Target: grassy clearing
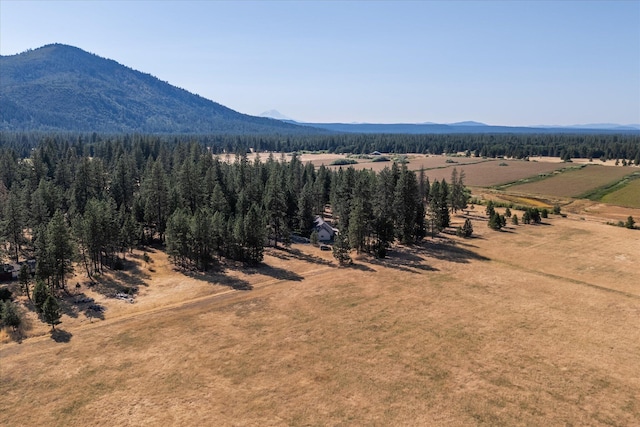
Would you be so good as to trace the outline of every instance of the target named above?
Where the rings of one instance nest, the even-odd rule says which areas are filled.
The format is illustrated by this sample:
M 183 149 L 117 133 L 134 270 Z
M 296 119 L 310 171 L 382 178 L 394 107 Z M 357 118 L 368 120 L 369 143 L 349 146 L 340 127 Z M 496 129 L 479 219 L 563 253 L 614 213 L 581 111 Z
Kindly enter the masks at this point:
M 153 252 L 154 267 L 136 304 L 109 306 L 104 319 L 90 324 L 64 315 L 61 327 L 73 335 L 68 342 L 55 342 L 44 335 L 1 346 L 0 425 L 244 425 L 640 425 L 640 332 L 637 321 L 640 310 L 640 245 L 635 232 L 588 221 L 552 218 L 544 225 L 509 227 L 503 232 L 490 231 L 482 219 L 473 220 L 477 238 L 440 237 L 413 248 L 395 248 L 384 262 L 359 255 L 352 268 L 338 268 L 329 255 L 307 245 L 295 245 L 291 251 L 267 251 L 264 268 L 227 270 L 225 274 L 251 283 L 253 291 L 236 291 L 215 283 L 187 278 L 165 266 L 165 254 Z M 295 271 L 302 279 L 290 280 L 281 271 Z M 464 220 L 454 216 L 454 226 Z
M 519 193 L 537 194 L 555 197 L 578 197 L 582 195 L 588 194 L 599 188 L 609 186 L 621 180 L 633 172 L 629 169 L 621 167 L 609 167 L 597 165 L 588 165 L 575 169 L 571 169 L 565 172 L 557 174 L 545 179 L 529 183 L 511 186 L 508 190 Z

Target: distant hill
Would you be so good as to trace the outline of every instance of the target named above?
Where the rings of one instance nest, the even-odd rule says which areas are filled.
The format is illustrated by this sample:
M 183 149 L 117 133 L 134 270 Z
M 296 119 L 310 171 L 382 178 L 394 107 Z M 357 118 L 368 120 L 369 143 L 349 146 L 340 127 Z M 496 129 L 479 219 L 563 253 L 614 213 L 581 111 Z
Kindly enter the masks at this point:
M 571 134 L 609 134 L 613 133 L 628 134 L 640 134 L 640 128 L 629 126 L 611 125 L 611 127 L 595 127 L 591 128 L 587 126 L 563 127 L 540 126 L 534 127 L 494 126 L 476 122 L 463 122 L 448 124 L 426 123 L 419 123 L 415 124 L 405 123 L 378 124 L 374 123 L 302 123 L 291 121 L 285 121 L 289 123 L 293 123 L 335 132 L 354 133 L 399 134 L 522 134 L 556 134 L 560 133 Z
M 242 114 L 217 103 L 171 85 L 154 77 L 74 47 L 60 44 L 52 44 L 16 55 L 0 56 L 0 130 L 53 130 L 118 133 L 127 132 L 156 133 L 318 133 L 318 130 L 276 120 Z

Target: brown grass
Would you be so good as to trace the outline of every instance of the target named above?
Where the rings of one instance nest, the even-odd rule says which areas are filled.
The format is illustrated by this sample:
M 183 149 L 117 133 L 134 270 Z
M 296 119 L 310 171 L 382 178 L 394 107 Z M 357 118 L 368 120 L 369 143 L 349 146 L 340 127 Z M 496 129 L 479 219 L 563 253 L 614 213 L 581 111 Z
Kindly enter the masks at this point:
M 292 251 L 268 251 L 265 267 L 246 270 L 230 265 L 222 272 L 196 280 L 172 270 L 161 252 L 152 253 L 153 269 L 134 305 L 108 300 L 104 320 L 88 323 L 64 315 L 60 328 L 68 334 L 57 342 L 44 335 L 1 346 L 0 421 L 1 425 L 114 425 L 640 425 L 640 329 L 637 322 L 640 315 L 640 240 L 636 232 L 577 219 L 553 217 L 545 225 L 510 227 L 504 232 L 492 232 L 477 211 L 476 237 L 466 241 L 448 235 L 414 248 L 397 248 L 382 262 L 360 255 L 352 268 L 337 268 L 327 253 L 301 244 Z M 234 291 L 228 284 L 243 280 L 253 286 L 253 291 Z
M 620 180 L 625 176 L 630 174 L 635 170 L 619 167 L 610 167 L 598 165 L 588 165 L 580 169 L 564 172 L 540 181 L 512 186 L 508 190 L 514 192 L 534 194 L 542 194 L 557 197 L 575 197 L 604 186 L 612 184 Z
M 432 181 L 446 179 L 449 183 L 454 167 L 460 172 L 464 170 L 466 176 L 464 181 L 466 185 L 476 187 L 488 187 L 512 182 L 545 173 L 549 173 L 563 168 L 567 165 L 562 163 L 495 159 L 489 159 L 442 156 L 427 156 L 414 154 L 409 156 L 407 167 L 411 170 L 417 171 L 424 167 L 426 175 Z M 365 160 L 351 166 L 357 169 L 371 169 L 375 171 L 381 170 L 385 167 L 391 167 L 391 162 L 371 162 Z M 447 163 L 448 160 L 457 162 L 455 163 Z M 332 166 L 329 168 L 337 168 L 340 166 Z M 501 167 L 500 164 L 507 164 Z

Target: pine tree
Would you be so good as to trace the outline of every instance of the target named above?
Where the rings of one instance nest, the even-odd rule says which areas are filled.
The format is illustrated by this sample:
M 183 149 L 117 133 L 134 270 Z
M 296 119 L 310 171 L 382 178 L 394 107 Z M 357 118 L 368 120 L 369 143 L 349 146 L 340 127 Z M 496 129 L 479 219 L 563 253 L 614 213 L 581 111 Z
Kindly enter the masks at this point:
M 33 302 L 37 313 L 41 313 L 43 308 L 44 303 L 49 295 L 49 292 L 45 283 L 41 280 L 37 280 L 33 292 Z
M 264 215 L 261 209 L 254 203 L 252 205 L 244 219 L 244 233 L 246 237 L 247 257 L 247 261 L 256 264 L 262 262 L 263 258 L 265 238 L 266 238 L 266 227 L 264 221 Z
M 20 325 L 22 321 L 17 306 L 13 302 L 9 301 L 5 301 L 0 307 L 2 312 L 0 317 L 5 326 L 9 326 L 15 331 Z
M 23 263 L 20 269 L 19 276 L 19 281 L 22 289 L 25 293 L 31 302 L 31 297 L 29 289 L 31 278 L 31 274 L 30 269 L 27 263 Z
M 61 314 L 59 304 L 57 300 L 53 295 L 49 295 L 42 306 L 42 319 L 52 327 L 52 331 L 55 331 L 55 325 L 60 323 Z
M 265 193 L 265 207 L 267 216 L 272 235 L 274 239 L 274 247 L 278 248 L 278 241 L 282 239 L 288 232 L 285 221 L 287 210 L 285 195 L 282 182 L 279 178 L 279 173 L 277 169 L 272 169 L 266 185 Z
M 471 222 L 469 218 L 467 218 L 462 228 L 462 230 L 464 237 L 471 237 L 471 236 L 473 233 L 473 227 Z
M 145 219 L 149 226 L 154 227 L 159 234 L 161 240 L 164 240 L 164 234 L 166 227 L 169 211 L 170 195 L 166 173 L 162 164 L 162 159 L 159 158 L 153 163 L 148 175 L 144 179 L 142 184 L 145 203 L 144 202 Z
M 212 216 L 210 211 L 205 208 L 199 208 L 191 218 L 190 229 L 188 236 L 189 240 L 188 244 L 191 246 L 191 252 L 195 260 L 198 269 L 205 271 L 209 269 L 212 259 L 212 254 L 214 243 L 212 221 Z
M 310 183 L 306 183 L 303 188 L 298 199 L 298 209 L 297 213 L 298 225 L 298 230 L 302 236 L 309 237 L 314 225 L 313 199 L 312 184 Z
M 167 253 L 172 256 L 179 266 L 186 267 L 190 258 L 191 236 L 190 224 L 191 218 L 184 209 L 178 209 L 170 216 L 167 222 L 166 237 L 166 243 Z
M 2 227 L 2 233 L 10 244 L 13 257 L 16 263 L 19 261 L 19 255 L 21 246 L 24 242 L 23 228 L 24 226 L 22 204 L 18 195 L 14 192 L 10 192 L 4 208 L 4 219 L 0 224 Z
M 631 216 L 629 216 L 626 221 L 625 223 L 625 227 L 629 229 L 634 229 L 635 227 L 635 221 L 633 217 Z
M 350 248 L 348 240 L 346 236 L 342 233 L 338 233 L 335 238 L 333 249 L 333 255 L 338 261 L 340 265 L 344 265 L 351 264 L 352 261 L 349 252 Z
M 66 275 L 73 271 L 72 261 L 75 255 L 73 243 L 69 229 L 60 210 L 57 210 L 47 227 L 47 251 L 54 267 L 52 273 L 53 284 L 54 288 L 66 289 Z

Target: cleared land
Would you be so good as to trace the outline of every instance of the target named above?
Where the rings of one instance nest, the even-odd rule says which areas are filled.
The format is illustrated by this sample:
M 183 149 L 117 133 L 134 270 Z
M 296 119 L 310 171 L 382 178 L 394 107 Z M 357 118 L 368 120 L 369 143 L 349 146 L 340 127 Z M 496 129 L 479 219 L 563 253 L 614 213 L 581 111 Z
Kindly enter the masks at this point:
M 449 235 L 414 248 L 398 248 L 384 262 L 361 256 L 352 268 L 337 268 L 330 254 L 305 245 L 295 245 L 292 251 L 268 251 L 263 268 L 247 270 L 230 266 L 222 273 L 194 279 L 172 270 L 162 252 L 151 253 L 154 262 L 148 266 L 135 257 L 136 266 L 145 276 L 135 305 L 105 298 L 105 320 L 90 321 L 80 312 L 76 317 L 64 316 L 58 343 L 46 334 L 1 346 L 0 424 L 9 425 L 323 425 L 640 425 L 640 270 L 640 233 L 595 222 L 552 217 L 544 225 L 510 227 L 504 232 L 492 232 L 480 216 L 473 220 L 477 237 L 466 241 Z M 232 290 L 236 286 L 253 285 L 252 291 Z M 81 290 L 97 297 L 92 289 Z
M 559 197 L 576 197 L 604 186 L 610 185 L 633 173 L 636 169 L 620 167 L 610 167 L 598 165 L 588 165 L 579 169 L 571 170 L 556 174 L 540 181 L 516 185 L 509 187 L 510 192 L 524 193 L 544 195 Z
M 602 197 L 602 202 L 632 208 L 640 208 L 640 179 L 634 179 L 622 188 Z
M 433 179 L 445 179 L 449 182 L 453 168 L 456 167 L 459 172 L 464 170 L 466 176 L 464 181 L 466 185 L 474 187 L 489 187 L 509 183 L 541 174 L 551 173 L 567 166 L 564 164 L 537 162 L 530 162 L 519 160 L 508 160 L 493 159 L 480 163 L 468 165 L 451 165 L 445 169 L 438 169 L 427 171 L 426 175 L 433 181 Z M 412 165 L 410 168 L 415 169 Z
M 410 170 L 417 171 L 424 167 L 425 174 L 431 181 L 444 179 L 450 182 L 451 174 L 455 167 L 459 172 L 464 170 L 466 176 L 464 181 L 466 185 L 474 187 L 488 187 L 512 182 L 531 177 L 552 172 L 566 167 L 566 164 L 547 162 L 530 162 L 519 160 L 487 159 L 440 156 L 435 156 L 409 155 L 407 166 Z M 352 166 L 357 169 L 371 169 L 375 171 L 381 170 L 385 167 L 391 167 L 391 162 L 378 162 L 362 161 Z M 331 166 L 332 169 L 340 166 Z M 455 163 L 447 163 L 448 160 Z

